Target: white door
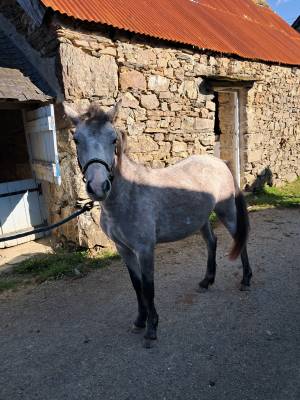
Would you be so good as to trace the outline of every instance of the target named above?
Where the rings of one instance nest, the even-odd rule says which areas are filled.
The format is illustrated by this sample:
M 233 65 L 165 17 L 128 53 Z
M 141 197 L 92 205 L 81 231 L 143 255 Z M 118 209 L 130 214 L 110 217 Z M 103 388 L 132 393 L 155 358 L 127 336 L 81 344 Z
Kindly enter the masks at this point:
M 35 175 L 36 179 L 48 181 L 52 183 L 59 184 L 61 183 L 60 169 L 57 149 L 56 134 L 54 111 L 53 104 L 37 108 L 37 109 L 24 112 L 24 122 L 26 135 L 29 148 L 29 153 L 32 169 Z
M 1 236 L 7 236 L 22 232 L 45 225 L 47 225 L 46 217 L 44 211 L 42 195 L 40 187 L 33 178 L 19 181 L 0 183 L 0 232 Z M 0 242 L 0 248 L 13 246 L 36 239 L 38 237 L 42 237 L 41 233 L 39 236 L 35 235 L 30 235 L 26 237 L 5 242 Z

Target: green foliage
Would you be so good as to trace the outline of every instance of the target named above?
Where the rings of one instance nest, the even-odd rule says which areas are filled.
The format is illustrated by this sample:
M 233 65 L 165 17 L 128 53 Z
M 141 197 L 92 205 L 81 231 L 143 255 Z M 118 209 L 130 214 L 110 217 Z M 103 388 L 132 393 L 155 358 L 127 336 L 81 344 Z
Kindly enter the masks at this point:
M 0 282 L 0 293 L 7 290 L 12 290 L 16 288 L 19 282 L 18 280 L 6 277 L 4 278 L 1 277 Z
M 284 186 L 279 188 L 277 187 L 272 187 L 265 185 L 263 189 L 257 193 L 247 196 L 247 203 L 251 206 L 250 209 L 254 210 L 267 208 L 271 206 L 272 207 L 300 207 L 300 178 L 294 182 L 287 184 Z
M 112 260 L 118 257 L 117 254 L 109 251 L 103 252 L 99 255 L 95 257 L 90 257 L 87 251 L 80 251 L 70 252 L 60 251 L 55 253 L 36 256 L 26 260 L 17 265 L 14 272 L 19 275 L 32 274 L 36 277 L 38 281 L 44 281 L 48 279 L 59 279 L 65 276 L 78 276 L 83 275 L 92 270 L 104 267 L 110 264 Z
M 212 212 L 209 217 L 209 220 L 213 227 L 214 226 L 215 226 L 218 220 L 217 216 L 215 212 Z
M 54 280 L 66 277 L 80 277 L 84 276 L 90 271 L 105 267 L 111 264 L 113 260 L 120 258 L 117 253 L 108 250 L 101 252 L 98 256 L 91 257 L 87 251 L 83 251 L 67 252 L 62 250 L 51 254 L 38 255 L 23 261 L 16 266 L 11 274 L 0 275 L 0 292 L 6 290 L 15 288 L 21 284 L 32 283 L 36 282 L 40 283 L 49 280 Z

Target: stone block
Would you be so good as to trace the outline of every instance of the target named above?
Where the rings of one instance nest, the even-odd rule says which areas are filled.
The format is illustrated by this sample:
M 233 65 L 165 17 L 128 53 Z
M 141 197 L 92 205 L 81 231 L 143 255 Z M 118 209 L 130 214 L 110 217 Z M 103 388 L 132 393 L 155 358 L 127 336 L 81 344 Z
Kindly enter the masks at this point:
M 151 119 L 147 120 L 146 124 L 147 128 L 157 128 L 158 124 L 159 123 L 155 120 L 149 120 Z
M 100 228 L 99 226 L 100 216 L 100 211 L 98 208 L 94 208 L 90 213 L 86 213 L 82 215 L 78 218 L 78 241 L 80 246 L 92 249 L 98 246 L 109 248 L 115 248 L 114 244 L 108 238 Z M 71 240 L 74 240 L 73 236 Z
M 142 136 L 137 138 L 139 139 L 132 141 L 129 142 L 129 151 L 135 153 L 149 153 L 158 150 L 159 148 L 158 144 L 153 140 L 153 138 L 148 135 L 146 136 Z
M 129 92 L 127 92 L 122 98 L 122 107 L 126 107 L 133 108 L 135 109 L 139 107 L 139 103 L 137 99 Z
M 182 105 L 177 103 L 172 103 L 170 106 L 171 111 L 176 111 L 174 112 L 182 110 Z
M 147 120 L 146 111 L 146 110 L 142 108 L 137 108 L 139 109 L 135 109 L 134 112 L 135 117 L 136 121 L 145 121 Z
M 173 68 L 164 68 L 164 71 L 163 72 L 165 77 L 172 79 L 174 75 L 174 71 Z
M 247 154 L 247 161 L 250 162 L 256 162 L 261 160 L 263 151 L 261 150 L 263 149 L 258 149 L 260 150 L 248 151 Z
M 195 122 L 194 127 L 195 130 L 213 130 L 214 128 L 214 120 L 201 118 L 195 118 Z
M 169 122 L 166 120 L 162 120 L 160 124 L 161 127 L 163 128 L 167 128 L 169 126 Z
M 159 94 L 159 98 L 162 99 L 170 99 L 172 97 L 172 93 L 168 91 L 164 92 L 160 92 Z
M 211 66 L 209 66 L 199 63 L 195 63 L 193 73 L 194 71 L 195 76 L 203 76 L 210 75 L 212 74 L 212 70 Z
M 107 47 L 99 51 L 100 54 L 104 54 L 109 55 L 115 57 L 117 56 L 117 52 L 115 48 L 111 47 Z
M 156 169 L 160 168 L 164 168 L 165 167 L 165 163 L 163 161 L 159 160 L 153 160 L 151 163 L 151 167 Z
M 149 95 L 142 95 L 141 98 L 141 105 L 145 108 L 149 110 L 153 110 L 159 107 L 159 102 L 156 95 L 155 94 L 151 94 Z
M 64 43 L 60 45 L 60 55 L 62 67 L 62 77 L 64 85 L 65 97 L 67 99 L 78 98 L 89 98 L 97 96 L 111 96 L 117 93 L 118 87 L 118 68 L 114 57 L 108 55 L 104 55 L 99 58 L 94 57 L 86 53 L 80 49 L 68 44 Z
M 168 91 L 169 87 L 170 80 L 169 79 L 159 75 L 151 75 L 148 79 L 148 89 L 151 90 L 158 92 L 163 92 Z
M 154 136 L 155 141 L 158 142 L 163 141 L 164 139 L 164 134 L 162 133 L 156 133 Z
M 128 134 L 131 135 L 140 135 L 145 131 L 146 125 L 145 123 L 141 122 L 139 123 L 135 123 L 131 125 L 128 125 Z
M 215 102 L 209 101 L 207 101 L 206 104 L 206 108 L 211 111 L 215 111 L 216 107 L 216 106 Z
M 151 49 L 139 49 L 137 52 L 137 64 L 147 65 L 151 65 L 156 63 L 156 56 L 155 52 Z
M 173 141 L 172 146 L 172 152 L 175 153 L 179 153 L 187 151 L 187 143 L 183 142 L 175 141 Z
M 186 117 L 183 117 L 181 125 L 181 129 L 184 130 L 193 130 L 195 121 L 195 119 L 196 118 L 190 117 L 184 116 Z
M 168 103 L 164 102 L 161 104 L 161 107 L 162 111 L 168 111 L 169 110 L 168 107 Z
M 133 70 L 129 71 L 121 71 L 120 76 L 120 85 L 122 90 L 125 90 L 129 88 L 144 90 L 146 90 L 146 80 L 144 76 L 141 72 Z
M 188 80 L 190 81 L 183 81 L 178 90 L 179 94 L 183 96 L 187 96 L 190 99 L 197 99 L 198 95 L 198 87 L 197 83 L 193 80 Z
M 146 127 L 145 132 L 150 133 L 166 132 L 166 129 L 161 127 L 157 127 L 159 128 L 147 128 Z
M 167 60 L 163 58 L 159 58 L 157 62 L 158 67 L 162 68 L 166 68 L 168 64 L 168 60 Z

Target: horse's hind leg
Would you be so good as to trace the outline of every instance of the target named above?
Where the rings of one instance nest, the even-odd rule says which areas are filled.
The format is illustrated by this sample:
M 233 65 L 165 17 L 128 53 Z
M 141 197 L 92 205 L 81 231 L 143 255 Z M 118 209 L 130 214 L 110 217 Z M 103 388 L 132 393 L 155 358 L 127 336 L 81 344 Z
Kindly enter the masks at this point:
M 146 322 L 148 314 L 147 309 L 142 296 L 142 285 L 140 268 L 137 259 L 135 255 L 131 250 L 124 246 L 116 245 L 119 253 L 126 265 L 129 273 L 132 284 L 135 290 L 138 304 L 138 315 L 133 324 L 132 332 L 137 333 L 141 332 L 146 326 Z
M 241 283 L 240 290 L 243 291 L 247 290 L 250 286 L 250 282 L 252 277 L 252 271 L 249 262 L 246 244 L 241 253 L 241 257 L 243 268 L 243 277 Z
M 233 239 L 236 232 L 237 226 L 237 222 L 236 220 L 237 216 L 235 202 L 233 197 L 225 201 L 224 201 L 216 206 L 215 211 L 217 215 L 229 232 Z M 252 271 L 249 262 L 246 244 L 241 252 L 241 258 L 243 269 L 243 277 L 241 283 L 240 290 L 244 291 L 245 290 L 250 287 L 250 283 L 252 276 Z
M 201 230 L 202 234 L 207 246 L 208 255 L 207 264 L 207 268 L 206 273 L 204 279 L 198 285 L 202 288 L 208 289 L 209 285 L 211 285 L 214 283 L 216 271 L 216 255 L 217 239 L 214 234 L 212 230 L 211 225 L 209 221 L 207 221 L 207 222 L 203 227 Z

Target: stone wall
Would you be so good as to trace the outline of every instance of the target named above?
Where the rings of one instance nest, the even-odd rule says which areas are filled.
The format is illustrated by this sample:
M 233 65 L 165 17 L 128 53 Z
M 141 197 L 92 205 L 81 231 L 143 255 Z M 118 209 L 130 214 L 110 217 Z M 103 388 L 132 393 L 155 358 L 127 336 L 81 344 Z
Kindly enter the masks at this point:
M 269 65 L 265 63 L 246 61 L 183 49 L 152 41 L 117 34 L 112 37 L 101 33 L 78 31 L 63 27 L 58 30 L 61 79 L 66 100 L 84 108 L 91 101 L 97 101 L 106 109 L 113 105 L 117 99 L 122 98 L 124 103 L 116 124 L 128 133 L 130 156 L 138 162 L 155 167 L 164 167 L 192 154 L 214 153 L 214 125 L 215 111 L 214 92 L 205 86 L 205 77 L 219 77 L 238 80 L 256 80 L 250 90 L 241 89 L 241 123 L 242 141 L 241 146 L 242 186 L 252 188 L 258 186 L 263 182 L 272 180 L 275 186 L 294 179 L 300 174 L 300 108 L 300 69 L 286 66 Z M 63 184 L 56 194 L 56 210 L 63 214 L 70 211 L 70 198 L 83 200 L 86 196 L 80 173 L 76 164 L 75 150 L 68 127 L 60 128 L 59 145 L 63 178 Z M 84 216 L 79 219 L 79 242 L 83 245 L 94 246 L 105 242 L 95 225 L 98 221 L 98 211 L 91 216 Z M 67 239 L 75 235 L 64 232 Z

